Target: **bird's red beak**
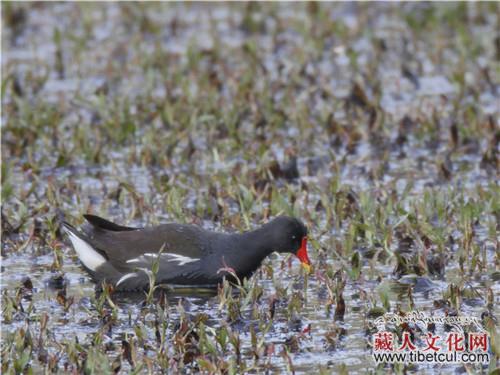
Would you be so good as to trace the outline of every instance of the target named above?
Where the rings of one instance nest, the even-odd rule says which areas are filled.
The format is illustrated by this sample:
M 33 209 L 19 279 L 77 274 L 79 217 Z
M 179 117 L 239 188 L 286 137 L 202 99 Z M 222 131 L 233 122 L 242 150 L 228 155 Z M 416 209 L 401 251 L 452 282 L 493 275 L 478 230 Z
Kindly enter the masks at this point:
M 311 264 L 307 251 L 307 235 L 302 238 L 301 246 L 296 255 L 299 259 L 301 261 L 302 265 L 307 272 L 309 273 L 311 270 Z

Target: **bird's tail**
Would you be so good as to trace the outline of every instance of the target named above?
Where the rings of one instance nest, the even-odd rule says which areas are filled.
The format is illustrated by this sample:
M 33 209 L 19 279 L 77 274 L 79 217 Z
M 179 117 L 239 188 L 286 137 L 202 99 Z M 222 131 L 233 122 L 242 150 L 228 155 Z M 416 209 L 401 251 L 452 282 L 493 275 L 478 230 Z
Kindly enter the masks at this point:
M 107 260 L 103 254 L 99 251 L 94 248 L 89 242 L 85 235 L 81 234 L 77 229 L 67 222 L 63 222 L 62 226 L 64 230 L 67 234 L 81 262 L 85 268 L 91 275 L 91 276 L 95 277 L 98 268 L 107 262 Z

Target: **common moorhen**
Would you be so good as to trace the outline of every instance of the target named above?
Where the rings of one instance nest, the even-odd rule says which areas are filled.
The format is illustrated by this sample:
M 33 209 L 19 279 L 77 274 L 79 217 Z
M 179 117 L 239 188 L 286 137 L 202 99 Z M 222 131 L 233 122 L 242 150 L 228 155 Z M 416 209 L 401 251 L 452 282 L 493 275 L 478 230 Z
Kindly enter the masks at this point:
M 307 229 L 301 221 L 293 217 L 280 216 L 259 228 L 250 232 L 232 234 L 211 232 L 194 225 L 169 223 L 153 227 L 139 228 L 121 226 L 94 215 L 83 215 L 90 225 L 82 233 L 66 222 L 63 225 L 84 267 L 100 286 L 104 280 L 120 291 L 147 289 L 149 285 L 149 277 L 154 261 L 158 264 L 156 283 L 175 286 L 212 287 L 222 282 L 224 276 L 230 277 L 230 269 L 241 279 L 251 276 L 269 254 L 275 251 L 282 253 L 293 253 L 299 258 L 306 270 L 310 271 L 310 262 L 307 252 Z

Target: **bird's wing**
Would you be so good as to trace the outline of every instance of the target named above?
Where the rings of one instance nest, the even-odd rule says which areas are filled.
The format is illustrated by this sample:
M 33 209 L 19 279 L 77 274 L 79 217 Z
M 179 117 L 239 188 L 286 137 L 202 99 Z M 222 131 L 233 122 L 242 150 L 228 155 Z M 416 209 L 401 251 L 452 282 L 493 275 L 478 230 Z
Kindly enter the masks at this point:
M 199 227 L 191 225 L 165 224 L 155 227 L 132 230 L 117 231 L 107 230 L 96 230 L 89 234 L 89 241 L 93 247 L 105 253 L 110 262 L 118 269 L 129 268 L 129 265 L 135 263 L 142 264 L 149 261 L 151 257 L 161 251 L 164 262 L 169 257 L 167 263 L 177 263 L 177 265 L 183 265 L 188 264 L 191 259 L 200 259 L 207 254 L 206 250 L 209 244 L 205 240 L 210 237 L 209 233 Z

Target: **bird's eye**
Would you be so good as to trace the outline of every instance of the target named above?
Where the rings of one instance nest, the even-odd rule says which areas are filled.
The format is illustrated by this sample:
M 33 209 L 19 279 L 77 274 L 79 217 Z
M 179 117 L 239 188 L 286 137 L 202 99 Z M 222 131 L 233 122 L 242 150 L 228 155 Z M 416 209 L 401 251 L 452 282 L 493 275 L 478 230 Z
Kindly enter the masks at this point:
M 295 234 L 294 236 L 293 234 L 292 239 L 295 240 L 296 238 Z

